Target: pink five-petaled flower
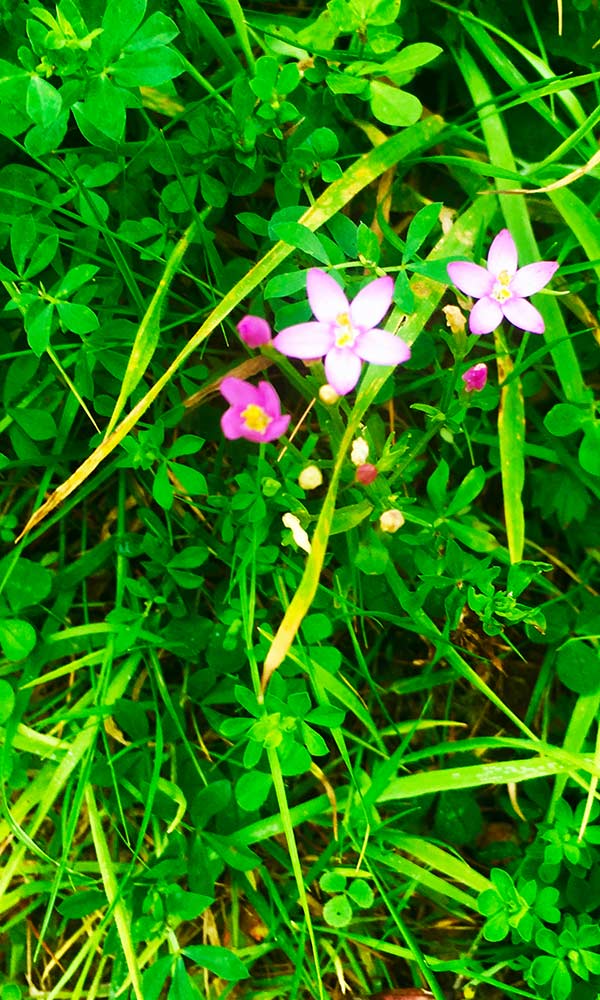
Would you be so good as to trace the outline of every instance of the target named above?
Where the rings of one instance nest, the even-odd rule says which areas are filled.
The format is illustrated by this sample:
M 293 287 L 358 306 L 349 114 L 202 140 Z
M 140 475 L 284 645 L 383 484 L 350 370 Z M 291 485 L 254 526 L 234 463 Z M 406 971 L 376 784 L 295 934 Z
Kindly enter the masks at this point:
M 307 296 L 316 320 L 297 324 L 284 329 L 273 339 L 273 345 L 283 354 L 294 358 L 309 359 L 325 358 L 325 371 L 328 382 L 338 395 L 345 395 L 355 387 L 360 376 L 362 361 L 391 366 L 407 361 L 410 356 L 410 348 L 398 337 L 376 327 L 391 306 L 394 282 L 387 276 L 373 280 L 360 291 L 351 303 L 335 280 L 321 269 L 313 268 L 307 272 Z
M 237 325 L 238 334 L 242 340 L 251 348 L 255 348 L 271 341 L 271 330 L 269 324 L 264 318 L 253 315 L 245 315 Z
M 504 317 L 515 326 L 531 333 L 542 334 L 546 328 L 540 312 L 524 298 L 539 291 L 550 281 L 559 264 L 553 261 L 541 261 L 526 265 L 519 269 L 515 243 L 508 229 L 503 229 L 494 239 L 490 248 L 486 268 L 470 262 L 458 261 L 450 263 L 447 269 L 452 282 L 464 293 L 478 299 L 470 312 L 469 327 L 473 334 L 487 334 L 496 329 Z
M 282 415 L 279 397 L 275 389 L 266 381 L 259 382 L 258 387 L 236 377 L 230 376 L 223 379 L 220 386 L 220 391 L 230 405 L 229 409 L 221 416 L 221 425 L 224 436 L 230 440 L 242 437 L 254 442 L 267 442 L 275 439 L 285 432 L 291 419 L 290 415 Z
M 486 363 L 480 363 L 473 366 L 463 373 L 462 378 L 465 384 L 465 392 L 480 392 L 485 386 L 487 381 L 488 369 Z

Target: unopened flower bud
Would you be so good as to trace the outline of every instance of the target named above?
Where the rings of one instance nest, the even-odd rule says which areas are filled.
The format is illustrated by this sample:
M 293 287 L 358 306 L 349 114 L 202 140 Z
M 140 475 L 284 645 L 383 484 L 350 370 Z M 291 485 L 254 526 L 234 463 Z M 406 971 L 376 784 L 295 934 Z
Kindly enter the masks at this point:
M 480 391 L 486 386 L 488 370 L 486 363 L 480 363 L 471 367 L 461 376 L 465 384 L 465 392 L 476 392 Z
M 379 520 L 381 531 L 388 533 L 395 533 L 405 522 L 405 517 L 401 511 L 397 509 L 389 509 L 382 513 Z
M 299 476 L 298 482 L 301 488 L 305 490 L 312 490 L 320 486 L 323 481 L 323 476 L 321 470 L 315 465 L 310 465 L 302 470 Z
M 364 485 L 368 485 L 374 482 L 377 477 L 378 473 L 377 467 L 369 463 L 358 465 L 355 475 L 355 481 Z
M 326 405 L 332 405 L 336 403 L 340 397 L 330 384 L 325 384 L 319 388 L 319 399 Z
M 369 447 L 367 442 L 364 438 L 360 437 L 355 439 L 352 445 L 351 454 L 351 462 L 356 466 L 361 466 L 366 462 L 369 454 Z
M 240 337 L 249 347 L 256 348 L 271 341 L 271 330 L 267 321 L 262 317 L 251 315 L 245 315 L 237 325 L 237 329 Z

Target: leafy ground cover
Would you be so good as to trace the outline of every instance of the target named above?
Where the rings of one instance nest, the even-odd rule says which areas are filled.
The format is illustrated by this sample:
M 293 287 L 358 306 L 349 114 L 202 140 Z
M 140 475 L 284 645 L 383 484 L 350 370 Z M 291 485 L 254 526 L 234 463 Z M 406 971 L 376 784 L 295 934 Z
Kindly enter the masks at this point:
M 3 0 L 0 87 L 0 275 L 3 291 L 0 615 L 0 743 L 1 747 L 0 998 L 182 1000 L 360 997 L 379 992 L 389 1000 L 597 999 L 600 995 L 600 840 L 598 711 L 600 707 L 600 431 L 598 381 L 600 237 L 597 145 L 600 15 L 589 0 L 515 5 L 387 0 L 316 0 L 302 5 L 214 0 Z

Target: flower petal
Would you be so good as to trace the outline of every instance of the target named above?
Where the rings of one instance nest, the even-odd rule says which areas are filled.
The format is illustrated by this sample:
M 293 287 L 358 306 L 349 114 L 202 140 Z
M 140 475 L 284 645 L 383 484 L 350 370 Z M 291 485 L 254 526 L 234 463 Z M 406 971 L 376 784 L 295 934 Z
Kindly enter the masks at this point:
M 502 321 L 503 316 L 503 312 L 498 303 L 494 299 L 487 297 L 483 297 L 476 303 L 471 311 L 469 318 L 469 328 L 473 334 L 481 335 L 489 333 L 496 329 Z
M 335 338 L 329 323 L 321 322 L 306 322 L 287 327 L 278 334 L 272 341 L 272 345 L 283 354 L 290 357 L 305 359 L 322 358 L 332 346 Z
M 243 407 L 257 402 L 257 390 L 253 385 L 232 375 L 223 379 L 219 387 L 221 393 L 224 397 L 232 406 Z
M 352 324 L 355 328 L 360 328 L 367 330 L 374 328 L 388 311 L 391 305 L 394 286 L 393 280 L 389 277 L 385 276 L 372 281 L 360 290 L 353 300 L 350 306 L 350 316 Z
M 261 439 L 266 442 L 274 440 L 284 434 L 291 420 L 291 415 L 284 415 L 273 420 L 273 422 L 269 425 Z
M 529 296 L 539 291 L 548 284 L 558 267 L 558 262 L 546 261 L 540 261 L 525 266 L 518 270 L 511 282 L 510 287 L 512 292 L 519 297 Z
M 223 434 L 228 440 L 234 440 L 243 436 L 244 427 L 243 422 L 238 412 L 231 407 L 221 416 L 221 426 Z
M 278 418 L 281 413 L 281 407 L 279 397 L 274 387 L 269 383 L 265 381 L 261 381 L 258 385 L 257 400 L 258 405 L 262 407 L 271 418 Z
M 340 396 L 348 393 L 354 388 L 358 381 L 362 367 L 360 358 L 348 348 L 337 348 L 333 347 L 328 353 L 325 359 L 325 371 L 328 382 Z
M 518 264 L 518 258 L 516 246 L 513 238 L 509 230 L 505 228 L 498 233 L 491 245 L 488 255 L 487 265 L 490 272 L 496 277 L 503 271 L 507 272 L 509 276 L 513 276 L 517 270 Z
M 323 323 L 332 323 L 340 313 L 348 312 L 349 304 L 345 294 L 335 279 L 319 268 L 311 268 L 307 274 L 307 296 L 312 310 L 317 320 Z
M 525 299 L 521 298 L 512 298 L 503 303 L 502 309 L 505 316 L 514 326 L 531 333 L 540 334 L 544 333 L 545 325 L 543 318 L 539 311 L 529 302 Z
M 447 268 L 448 273 L 453 284 L 463 292 L 476 298 L 480 298 L 490 293 L 494 284 L 494 277 L 488 270 L 471 262 L 461 261 L 450 262 Z
M 411 352 L 407 344 L 399 337 L 387 331 L 376 329 L 363 332 L 356 340 L 353 349 L 358 356 L 365 361 L 380 365 L 396 365 L 408 360 Z

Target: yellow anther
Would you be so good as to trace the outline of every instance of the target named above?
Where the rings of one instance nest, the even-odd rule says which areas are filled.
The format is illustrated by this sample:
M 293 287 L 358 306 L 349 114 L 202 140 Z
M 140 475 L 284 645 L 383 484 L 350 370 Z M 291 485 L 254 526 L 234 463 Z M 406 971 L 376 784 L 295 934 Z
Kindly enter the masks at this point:
M 273 419 L 267 414 L 263 408 L 255 404 L 249 404 L 241 414 L 247 429 L 260 433 L 264 433 Z

